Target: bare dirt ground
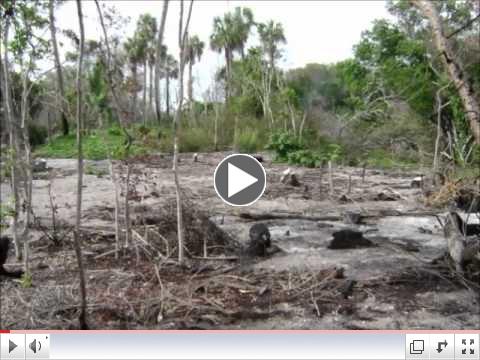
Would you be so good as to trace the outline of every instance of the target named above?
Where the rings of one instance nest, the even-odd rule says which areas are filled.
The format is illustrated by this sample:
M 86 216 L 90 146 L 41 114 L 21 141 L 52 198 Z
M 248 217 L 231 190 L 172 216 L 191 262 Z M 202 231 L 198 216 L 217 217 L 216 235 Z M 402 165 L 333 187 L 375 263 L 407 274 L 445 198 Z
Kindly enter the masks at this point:
M 83 214 L 83 251 L 87 279 L 90 328 L 138 329 L 143 328 L 183 329 L 480 329 L 479 292 L 475 285 L 452 277 L 449 262 L 444 259 L 446 244 L 441 227 L 435 216 L 442 213 L 423 206 L 421 189 L 410 188 L 410 181 L 418 174 L 399 171 L 386 172 L 368 169 L 362 182 L 362 168 L 340 167 L 333 170 L 334 193 L 329 195 L 328 176 L 319 169 L 294 168 L 302 185 L 296 187 L 280 183 L 281 172 L 289 167 L 266 160 L 267 186 L 264 197 L 248 208 L 237 208 L 226 205 L 216 195 L 213 186 L 213 170 L 226 153 L 199 154 L 199 161 L 194 163 L 191 154 L 182 154 L 179 168 L 185 203 L 188 263 L 182 266 L 176 264 L 174 188 L 170 156 L 152 156 L 136 160 L 133 166 L 130 193 L 134 234 L 131 246 L 115 258 L 114 213 L 114 190 L 108 171 L 108 161 L 88 162 L 84 185 Z M 11 329 L 56 328 L 76 328 L 78 324 L 78 288 L 77 265 L 71 241 L 75 211 L 76 165 L 74 160 L 48 159 L 49 173 L 39 173 L 34 183 L 34 208 L 37 224 L 31 235 L 31 262 L 33 285 L 27 288 L 18 281 L 1 281 L 1 315 L 3 327 Z M 247 257 L 242 250 L 247 244 L 249 228 L 256 223 L 268 225 L 274 250 L 265 258 Z M 361 231 L 375 246 L 353 249 L 328 249 L 333 233 L 346 228 Z M 347 210 L 362 213 L 364 221 L 358 225 L 347 225 L 343 218 Z M 52 242 L 51 200 L 57 209 L 55 225 L 59 244 Z M 2 202 L 9 199 L 9 186 L 1 183 Z M 117 163 L 114 168 L 124 181 L 125 167 Z M 7 268 L 18 268 L 12 253 Z M 205 240 L 209 259 L 202 259 Z M 352 190 L 346 195 L 350 177 Z

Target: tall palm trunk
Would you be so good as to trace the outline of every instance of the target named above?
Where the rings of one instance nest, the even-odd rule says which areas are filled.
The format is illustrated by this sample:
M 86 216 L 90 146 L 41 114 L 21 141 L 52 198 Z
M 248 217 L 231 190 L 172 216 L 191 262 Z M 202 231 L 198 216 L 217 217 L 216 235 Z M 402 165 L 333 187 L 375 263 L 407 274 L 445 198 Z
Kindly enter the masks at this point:
M 190 119 L 193 122 L 195 122 L 194 104 L 193 99 L 193 79 L 192 75 L 193 63 L 193 59 L 190 59 L 190 60 L 188 64 L 188 99 L 189 103 Z
M 161 119 L 160 93 L 160 81 L 161 71 L 160 62 L 163 60 L 161 54 L 162 45 L 165 26 L 167 13 L 168 11 L 169 0 L 164 0 L 164 4 L 162 12 L 162 16 L 159 30 L 157 39 L 155 61 L 155 100 L 156 110 L 155 108 L 157 121 L 160 125 Z
M 57 98 L 57 102 L 60 109 L 62 129 L 63 135 L 68 135 L 69 131 L 69 125 L 67 119 L 66 102 L 63 73 L 59 55 L 58 46 L 56 37 L 56 33 L 54 11 L 54 0 L 49 0 L 49 25 L 51 34 L 53 50 L 55 65 L 57 76 L 57 85 L 58 89 Z
M 178 131 L 179 123 L 182 111 L 182 107 L 184 95 L 184 88 L 183 81 L 185 62 L 186 39 L 193 5 L 193 0 L 190 3 L 189 11 L 184 30 L 183 27 L 183 0 L 181 0 L 180 7 L 179 34 L 179 46 L 180 50 L 179 55 L 179 87 L 177 105 L 173 125 L 174 150 L 173 157 L 173 168 L 176 193 L 177 207 L 177 225 L 178 247 L 178 259 L 179 263 L 183 263 L 184 257 L 184 233 L 183 224 L 182 201 L 182 196 L 178 172 L 178 157 L 179 143 Z
M 225 49 L 226 73 L 226 90 L 225 88 L 226 94 L 226 101 L 228 102 L 229 99 L 231 94 L 230 93 L 231 88 L 230 84 L 231 80 L 231 67 L 232 55 L 230 50 L 227 46 Z
M 149 111 L 151 114 L 153 107 L 153 65 L 150 61 L 149 64 L 149 105 Z
M 147 60 L 145 59 L 143 67 L 144 68 L 143 87 L 143 125 L 146 126 L 147 122 Z
M 439 13 L 434 2 L 417 0 L 412 0 L 413 4 L 419 9 L 425 18 L 427 18 L 431 26 L 434 43 L 438 51 L 441 55 L 443 62 L 451 81 L 453 82 L 457 90 L 465 111 L 465 115 L 468 120 L 471 131 L 475 140 L 476 144 L 480 144 L 480 103 L 475 95 L 473 86 L 465 71 L 460 59 L 454 54 L 449 39 L 445 36 Z
M 132 68 L 133 86 L 133 95 L 132 108 L 131 112 L 133 113 L 133 123 L 135 123 L 137 119 L 137 105 L 138 93 L 137 89 L 138 83 L 137 64 L 133 64 Z
M 77 0 L 77 13 L 79 22 L 80 34 L 80 50 L 77 67 L 76 82 L 77 102 L 76 111 L 77 133 L 76 131 L 77 143 L 77 193 L 76 218 L 74 236 L 74 246 L 78 264 L 80 285 L 81 301 L 81 312 L 79 317 L 80 329 L 88 329 L 86 314 L 87 305 L 86 292 L 86 283 L 82 258 L 81 243 L 80 228 L 81 224 L 82 206 L 83 174 L 83 157 L 82 138 L 83 116 L 82 107 L 83 109 L 82 86 L 83 68 L 84 48 L 85 38 L 81 0 Z
M 169 80 L 170 78 L 168 69 L 167 68 L 166 75 L 166 111 L 167 119 L 171 118 L 170 117 L 170 82 Z

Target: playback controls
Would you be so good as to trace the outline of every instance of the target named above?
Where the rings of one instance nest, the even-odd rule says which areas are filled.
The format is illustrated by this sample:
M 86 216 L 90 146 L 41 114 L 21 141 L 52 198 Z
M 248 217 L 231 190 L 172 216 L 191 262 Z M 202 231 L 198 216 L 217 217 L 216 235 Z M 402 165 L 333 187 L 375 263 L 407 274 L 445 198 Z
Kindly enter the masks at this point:
M 19 360 L 50 359 L 50 334 L 22 334 L 10 333 L 8 334 L 1 334 L 0 349 L 0 360 Z

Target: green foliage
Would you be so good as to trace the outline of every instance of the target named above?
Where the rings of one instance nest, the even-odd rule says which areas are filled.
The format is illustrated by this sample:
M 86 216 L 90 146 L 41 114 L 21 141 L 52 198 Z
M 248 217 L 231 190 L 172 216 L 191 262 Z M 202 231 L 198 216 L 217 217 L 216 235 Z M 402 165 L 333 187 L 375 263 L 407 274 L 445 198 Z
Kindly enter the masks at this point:
M 298 165 L 311 168 L 320 166 L 322 163 L 322 156 L 318 153 L 314 151 L 306 149 L 308 150 L 299 150 L 292 152 L 287 155 L 288 163 L 294 165 Z
M 28 128 L 30 144 L 32 147 L 36 147 L 45 143 L 47 139 L 48 135 L 48 133 L 47 129 L 43 126 L 35 124 L 29 123 Z
M 248 128 L 241 130 L 237 136 L 236 145 L 238 151 L 245 153 L 254 153 L 264 148 L 264 143 L 263 138 L 259 130 Z
M 1 203 L 0 204 L 0 230 L 2 230 L 8 228 L 8 219 L 14 216 L 15 215 L 15 211 L 13 205 L 12 207 L 9 203 L 3 202 Z
M 110 157 L 118 159 L 126 157 L 125 150 L 125 139 L 123 135 L 113 135 L 118 132 L 112 128 L 107 131 L 101 131 L 93 132 L 88 135 L 84 135 L 83 142 L 84 159 L 97 160 L 106 159 Z M 60 136 L 56 138 L 50 143 L 39 147 L 35 152 L 36 156 L 59 158 L 75 158 L 77 155 L 76 138 L 74 134 L 64 136 Z M 129 155 L 133 156 L 145 154 L 150 149 L 141 141 L 134 141 L 130 149 Z
M 195 127 L 184 127 L 180 132 L 179 144 L 179 148 L 181 152 L 192 152 L 207 151 L 213 148 L 211 137 L 205 128 Z
M 267 150 L 273 150 L 275 153 L 275 161 L 288 161 L 289 154 L 303 149 L 303 147 L 300 143 L 299 139 L 287 132 L 278 132 L 271 135 L 268 143 L 266 147 Z
M 413 159 L 409 159 L 401 156 L 397 156 L 385 150 L 381 149 L 375 149 L 370 151 L 369 151 L 366 157 L 365 162 L 369 167 L 379 168 L 383 169 L 406 168 L 410 168 L 415 167 L 416 163 Z
M 275 151 L 275 160 L 278 161 L 287 162 L 293 165 L 298 165 L 308 167 L 318 167 L 323 163 L 329 161 L 335 161 L 341 158 L 342 154 L 342 149 L 340 145 L 332 143 L 320 138 L 313 142 L 300 141 L 298 138 L 287 132 L 280 132 L 272 135 L 266 149 Z
M 106 71 L 105 66 L 102 61 L 97 61 L 94 66 L 93 70 L 91 72 L 88 76 L 89 91 L 86 97 L 89 104 L 96 109 L 98 115 L 111 122 L 111 110 L 109 106 L 108 99 L 108 88 L 106 78 Z
M 20 278 L 21 286 L 26 289 L 29 288 L 31 288 L 33 285 L 33 278 L 31 274 L 29 273 L 24 273 L 22 276 L 21 280 Z

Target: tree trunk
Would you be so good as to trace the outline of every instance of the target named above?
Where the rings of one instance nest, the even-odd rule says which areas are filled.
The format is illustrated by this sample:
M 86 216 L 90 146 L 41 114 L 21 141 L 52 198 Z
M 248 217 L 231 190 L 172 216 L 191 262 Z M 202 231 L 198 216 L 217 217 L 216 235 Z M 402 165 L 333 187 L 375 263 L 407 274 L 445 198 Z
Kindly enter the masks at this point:
M 230 49 L 226 48 L 225 48 L 226 74 L 226 82 L 225 93 L 226 101 L 227 103 L 229 99 L 231 94 L 230 93 L 230 85 L 231 73 L 230 75 L 231 69 L 231 54 Z
M 167 68 L 166 75 L 166 111 L 167 119 L 171 118 L 170 117 L 170 94 L 169 73 Z
M 480 144 L 480 105 L 474 93 L 473 85 L 468 77 L 468 74 L 463 70 L 463 66 L 459 58 L 455 56 L 450 43 L 444 33 L 440 16 L 437 10 L 435 2 L 416 0 L 411 0 L 412 2 L 428 20 L 432 29 L 432 33 L 435 46 L 440 54 L 450 79 L 455 86 L 460 97 L 476 144 Z
M 49 25 L 51 34 L 53 50 L 55 65 L 57 76 L 57 85 L 58 89 L 57 98 L 57 105 L 59 105 L 61 118 L 62 130 L 63 135 L 68 135 L 69 131 L 69 126 L 67 118 L 67 114 L 65 102 L 66 102 L 64 83 L 63 75 L 60 60 L 57 41 L 56 36 L 55 21 L 54 12 L 54 0 L 49 0 Z M 60 101 L 58 101 L 58 97 L 60 97 Z
M 24 165 L 25 167 L 26 179 L 24 180 L 25 190 L 25 195 L 26 199 L 25 204 L 26 212 L 25 225 L 22 236 L 24 243 L 24 271 L 26 276 L 28 277 L 30 273 L 29 268 L 29 232 L 31 223 L 32 203 L 32 187 L 33 179 L 32 168 L 31 149 L 27 123 L 28 103 L 28 99 L 30 91 L 28 85 L 28 79 L 31 67 L 32 65 L 30 60 L 27 67 L 23 72 L 21 110 L 21 127 L 25 153 L 25 161 Z
M 4 97 L 5 110 L 9 132 L 10 158 L 11 164 L 10 168 L 11 176 L 11 184 L 14 201 L 14 213 L 12 219 L 12 233 L 15 251 L 17 260 L 21 260 L 22 256 L 18 234 L 18 215 L 20 210 L 19 201 L 18 178 L 17 168 L 18 144 L 17 131 L 13 112 L 13 108 L 10 85 L 10 75 L 8 55 L 8 41 L 10 22 L 8 18 L 4 22 L 3 44 L 4 48 L 3 55 L 4 55 L 3 64 L 3 73 L 4 89 L 3 93 Z
M 143 88 L 143 125 L 146 126 L 147 124 L 147 67 L 147 60 L 144 61 L 144 67 Z
M 193 62 L 191 58 L 188 64 L 188 97 L 189 105 L 190 119 L 192 123 L 195 123 L 194 102 L 193 104 L 193 78 L 192 76 Z
M 115 208 L 114 212 L 115 228 L 115 257 L 117 260 L 119 256 L 120 244 L 120 228 L 119 219 L 120 203 L 119 198 L 120 200 L 118 185 L 112 160 L 110 158 L 109 161 L 110 175 L 115 194 Z
M 214 147 L 215 151 L 218 151 L 218 127 L 219 111 L 219 107 L 218 103 L 215 102 L 214 107 L 215 114 L 214 123 Z
M 74 244 L 78 265 L 80 285 L 81 301 L 81 312 L 79 317 L 80 329 L 88 329 L 86 314 L 87 309 L 86 288 L 86 283 L 82 258 L 80 228 L 81 224 L 82 208 L 83 173 L 83 159 L 82 136 L 83 115 L 82 110 L 83 103 L 82 92 L 83 63 L 84 53 L 84 44 L 85 42 L 84 27 L 81 0 L 77 0 L 77 13 L 79 22 L 80 34 L 80 42 L 79 46 L 80 50 L 77 67 L 76 82 L 77 101 L 76 114 L 77 130 L 76 134 L 77 140 L 77 193 L 76 216 L 74 236 Z
M 118 121 L 126 138 L 126 143 L 125 147 L 127 152 L 132 142 L 132 138 L 126 128 L 125 124 L 125 120 L 123 119 L 121 103 L 117 92 L 113 76 L 114 68 L 112 65 L 112 54 L 101 9 L 97 0 L 95 2 L 101 25 L 107 52 L 107 82 L 114 101 L 116 114 L 117 114 Z
M 181 117 L 184 92 L 183 80 L 185 63 L 185 53 L 186 41 L 193 3 L 193 0 L 190 3 L 189 11 L 184 30 L 183 27 L 183 0 L 181 0 L 180 7 L 179 32 L 179 87 L 177 105 L 173 125 L 174 148 L 173 161 L 173 169 L 176 192 L 177 208 L 177 224 L 178 246 L 178 259 L 179 263 L 183 263 L 184 259 L 184 236 L 182 206 L 182 201 L 180 183 L 178 173 L 178 151 L 179 145 L 178 130 L 180 118 Z
M 149 105 L 149 114 L 151 114 L 153 109 L 153 66 L 149 61 L 149 101 L 148 99 Z
M 169 0 L 164 0 L 164 3 L 158 36 L 157 40 L 155 62 L 155 95 L 156 115 L 157 121 L 160 125 L 161 119 L 160 92 L 160 77 L 161 73 L 160 66 L 160 62 L 163 61 L 161 54 L 162 45 L 165 26 L 167 14 L 168 10 Z
M 129 248 L 130 247 L 131 239 L 131 231 L 130 210 L 130 206 L 129 199 L 130 201 L 129 193 L 130 183 L 131 169 L 131 165 L 127 158 L 126 164 L 126 168 L 127 168 L 126 172 L 125 191 L 125 233 L 126 231 L 125 240 L 125 248 Z
M 137 119 L 137 105 L 138 93 L 137 89 L 138 83 L 138 76 L 137 71 L 138 69 L 136 64 L 134 64 L 132 68 L 132 74 L 134 86 L 133 99 L 132 103 L 133 123 L 136 123 Z

